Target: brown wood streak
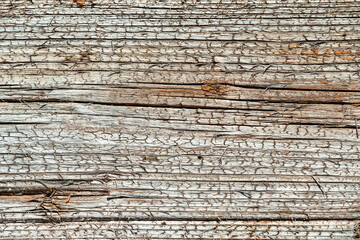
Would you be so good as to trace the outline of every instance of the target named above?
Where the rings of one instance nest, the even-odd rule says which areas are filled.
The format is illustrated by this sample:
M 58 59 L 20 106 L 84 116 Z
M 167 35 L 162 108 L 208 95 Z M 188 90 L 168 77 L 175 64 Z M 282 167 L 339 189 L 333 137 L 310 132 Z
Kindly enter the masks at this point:
M 359 239 L 360 195 L 360 152 L 358 126 L 360 98 L 359 0 L 270 1 L 204 0 L 121 0 L 2 0 L 0 6 L 0 239 L 13 239 L 240 239 Z

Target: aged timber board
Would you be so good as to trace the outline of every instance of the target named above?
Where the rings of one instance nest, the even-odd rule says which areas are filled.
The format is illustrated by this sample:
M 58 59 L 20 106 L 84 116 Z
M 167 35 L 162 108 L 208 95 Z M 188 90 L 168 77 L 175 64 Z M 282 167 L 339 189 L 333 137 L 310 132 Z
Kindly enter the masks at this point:
M 0 0 L 0 239 L 315 239 L 360 239 L 360 193 L 360 0 L 245 0 Z

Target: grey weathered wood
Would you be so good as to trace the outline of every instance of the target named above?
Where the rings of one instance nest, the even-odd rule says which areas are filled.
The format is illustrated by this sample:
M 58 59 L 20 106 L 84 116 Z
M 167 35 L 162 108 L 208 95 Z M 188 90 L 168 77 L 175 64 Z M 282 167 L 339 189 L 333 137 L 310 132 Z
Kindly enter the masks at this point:
M 355 0 L 339 1 L 291 1 L 179 0 L 171 1 L 143 0 L 139 1 L 81 0 L 2 0 L 0 7 L 0 239 L 46 238 L 51 239 L 149 239 L 359 239 L 360 195 L 360 125 L 360 67 L 360 2 Z
M 90 235 L 99 238 L 105 238 L 116 239 L 120 238 L 153 239 L 188 239 L 202 237 L 202 239 L 221 239 L 227 236 L 233 239 L 302 239 L 310 238 L 315 239 L 350 239 L 354 233 L 354 223 L 350 221 L 299 221 L 295 222 L 283 221 L 262 221 L 258 222 L 248 221 L 204 222 L 200 221 L 183 221 L 179 222 L 175 221 L 135 221 L 129 222 L 125 221 L 103 222 L 94 221 L 96 222 L 78 222 L 54 224 L 42 224 L 31 223 L 26 226 L 18 223 L 4 224 L 0 225 L 0 229 L 7 238 L 17 236 L 21 239 L 32 238 L 41 238 L 45 236 L 58 239 L 82 239 L 86 238 Z

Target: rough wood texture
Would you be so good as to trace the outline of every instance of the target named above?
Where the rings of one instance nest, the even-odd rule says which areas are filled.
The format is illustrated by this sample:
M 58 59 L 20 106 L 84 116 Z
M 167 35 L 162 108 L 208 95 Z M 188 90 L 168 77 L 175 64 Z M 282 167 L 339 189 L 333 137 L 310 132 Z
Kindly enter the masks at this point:
M 360 193 L 360 90 L 360 1 L 352 0 L 299 1 L 265 0 L 240 1 L 230 0 L 18 0 L 1 0 L 0 8 L 0 238 L 5 239 L 196 239 L 360 239 Z

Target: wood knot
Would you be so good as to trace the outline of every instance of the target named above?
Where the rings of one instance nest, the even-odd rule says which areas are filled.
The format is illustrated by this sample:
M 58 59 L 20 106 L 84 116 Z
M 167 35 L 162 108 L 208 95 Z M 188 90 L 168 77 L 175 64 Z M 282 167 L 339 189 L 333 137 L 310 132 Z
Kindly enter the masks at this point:
M 75 2 L 78 7 L 82 7 L 85 3 L 85 0 L 73 0 L 74 2 L 74 4 Z
M 202 90 L 208 92 L 216 94 L 221 95 L 225 92 L 222 88 L 221 90 L 222 86 L 220 85 L 215 83 L 215 84 L 210 83 L 206 83 L 202 85 Z
M 84 51 L 86 52 L 80 52 L 80 56 L 82 56 L 80 58 L 81 60 L 85 59 L 90 60 L 90 55 L 92 54 L 88 51 Z

